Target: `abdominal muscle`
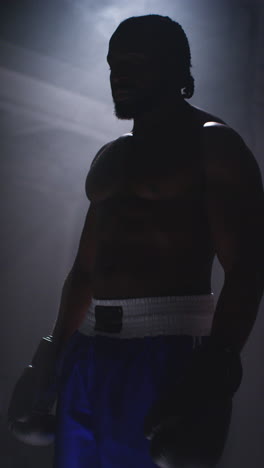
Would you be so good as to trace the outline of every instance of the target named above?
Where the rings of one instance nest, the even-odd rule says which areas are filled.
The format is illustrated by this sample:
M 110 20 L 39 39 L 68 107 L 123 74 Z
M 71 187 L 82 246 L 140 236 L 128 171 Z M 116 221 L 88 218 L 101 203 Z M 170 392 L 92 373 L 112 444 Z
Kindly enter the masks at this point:
M 147 148 L 132 154 L 123 151 L 104 154 L 101 160 L 101 166 L 95 164 L 87 179 L 86 189 L 88 198 L 96 207 L 96 250 L 92 273 L 92 292 L 94 297 L 100 299 L 150 297 L 207 294 L 211 292 L 211 269 L 214 255 L 206 211 L 203 172 L 197 149 L 192 147 L 183 151 L 181 144 L 174 153 L 162 151 L 162 160 L 158 151 L 151 151 Z M 124 168 L 118 159 L 119 156 L 127 160 Z M 109 163 L 105 168 L 106 159 Z M 114 162 L 117 167 L 113 169 Z
M 198 223 L 199 216 L 188 214 L 184 216 L 173 217 L 167 218 L 166 213 L 156 213 L 155 217 L 148 216 L 138 219 L 129 214 L 116 218 L 107 210 L 112 223 L 107 222 L 107 215 L 103 214 L 102 218 L 104 222 L 99 227 L 97 246 L 97 253 L 92 276 L 92 286 L 93 296 L 99 299 L 126 298 L 209 294 L 211 290 L 211 273 L 213 256 L 205 227 L 201 218 Z M 158 221 L 162 219 L 162 225 L 158 226 Z

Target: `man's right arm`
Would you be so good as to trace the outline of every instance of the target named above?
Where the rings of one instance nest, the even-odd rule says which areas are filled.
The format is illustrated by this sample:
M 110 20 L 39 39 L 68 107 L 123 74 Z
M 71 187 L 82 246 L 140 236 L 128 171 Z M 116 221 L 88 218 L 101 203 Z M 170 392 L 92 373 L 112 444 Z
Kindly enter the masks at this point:
M 57 319 L 51 333 L 58 346 L 58 353 L 64 344 L 73 333 L 78 329 L 84 318 L 90 303 L 92 295 L 91 282 L 92 269 L 95 257 L 96 243 L 95 208 L 91 203 L 88 210 L 77 253 L 74 263 L 64 283 L 62 291 L 59 310 Z
M 88 211 L 81 237 L 76 259 L 63 287 L 58 317 L 52 332 L 53 337 L 43 337 L 32 359 L 31 364 L 26 367 L 15 385 L 9 404 L 8 413 L 8 427 L 11 432 L 18 440 L 31 445 L 46 446 L 55 441 L 56 423 L 56 418 L 51 412 L 57 397 L 58 389 L 56 375 L 56 362 L 68 338 L 77 330 L 83 319 L 90 303 L 92 294 L 91 287 L 92 270 L 95 256 L 96 233 L 94 205 L 91 205 Z

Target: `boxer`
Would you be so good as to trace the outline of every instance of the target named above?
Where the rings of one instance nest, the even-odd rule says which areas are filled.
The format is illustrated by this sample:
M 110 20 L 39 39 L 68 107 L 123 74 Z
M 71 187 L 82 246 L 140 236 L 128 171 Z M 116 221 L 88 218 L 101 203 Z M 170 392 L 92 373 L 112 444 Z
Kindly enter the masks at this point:
M 133 120 L 132 131 L 105 144 L 95 157 L 86 178 L 86 189 L 89 205 L 75 260 L 63 287 L 58 317 L 51 334 L 57 352 L 45 354 L 51 374 L 55 375 L 57 399 L 54 468 L 120 468 L 145 467 L 214 466 L 221 457 L 228 433 L 233 399 L 242 379 L 241 352 L 254 325 L 263 291 L 263 205 L 263 188 L 260 171 L 256 160 L 241 137 L 221 119 L 188 103 L 194 92 L 194 81 L 191 71 L 191 55 L 187 37 L 181 26 L 170 18 L 157 15 L 147 15 L 127 19 L 120 24 L 110 39 L 107 59 L 110 69 L 110 82 L 116 118 Z M 216 305 L 211 286 L 212 266 L 216 255 L 225 273 L 224 284 Z M 17 421 L 15 408 L 18 395 L 16 391 L 11 402 L 10 427 L 14 430 Z M 38 368 L 39 379 L 45 380 L 45 356 Z M 35 408 L 27 408 L 29 422 Z M 51 410 L 47 403 L 43 422 Z

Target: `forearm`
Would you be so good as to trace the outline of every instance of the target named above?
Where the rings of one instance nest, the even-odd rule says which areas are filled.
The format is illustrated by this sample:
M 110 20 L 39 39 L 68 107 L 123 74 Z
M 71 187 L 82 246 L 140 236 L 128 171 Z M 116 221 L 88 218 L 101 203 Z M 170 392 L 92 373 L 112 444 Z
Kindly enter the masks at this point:
M 58 349 L 60 349 L 70 336 L 78 329 L 84 318 L 90 304 L 92 295 L 89 276 L 87 275 L 71 271 L 65 281 L 62 291 L 60 305 L 57 319 L 51 332 L 51 333 L 58 345 Z
M 245 271 L 245 269 L 238 269 L 226 274 L 224 284 L 217 303 L 211 332 L 211 336 L 216 337 L 230 344 L 237 350 L 241 352 L 250 334 L 255 322 L 260 302 L 263 294 L 264 284 L 263 274 L 261 275 L 253 271 Z

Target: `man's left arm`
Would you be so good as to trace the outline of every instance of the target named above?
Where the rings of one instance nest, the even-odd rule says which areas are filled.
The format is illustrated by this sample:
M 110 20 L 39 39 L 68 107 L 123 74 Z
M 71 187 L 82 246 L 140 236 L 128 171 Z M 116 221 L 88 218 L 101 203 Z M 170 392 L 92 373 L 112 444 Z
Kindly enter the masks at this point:
M 206 200 L 211 237 L 216 254 L 225 272 L 224 284 L 217 303 L 213 321 L 210 340 L 195 349 L 183 376 L 164 399 L 158 400 L 152 407 L 145 418 L 144 433 L 150 440 L 150 454 L 155 463 L 161 467 L 198 466 L 206 468 L 216 465 L 221 458 L 227 438 L 232 414 L 232 399 L 240 385 L 243 373 L 240 355 L 255 322 L 264 287 L 264 200 L 263 187 L 259 168 L 254 157 L 238 134 L 225 125 L 213 124 L 204 127 L 205 147 L 204 160 L 206 191 Z
M 208 128 L 204 128 L 206 145 L 205 171 L 206 175 L 206 198 L 208 210 L 208 218 L 216 254 L 224 270 L 224 283 L 217 303 L 211 332 L 211 336 L 231 346 L 236 350 L 241 352 L 250 334 L 256 319 L 264 287 L 264 196 L 260 170 L 254 157 L 242 139 L 235 131 L 224 125 L 213 125 Z

